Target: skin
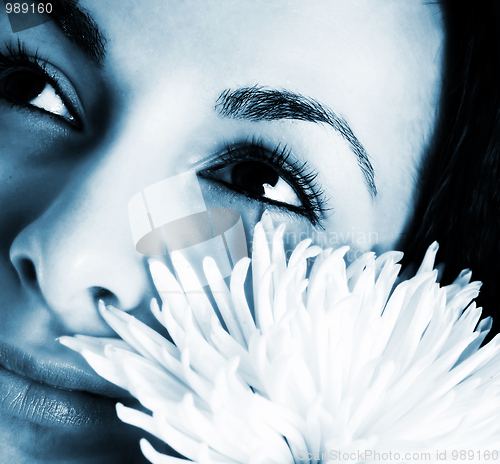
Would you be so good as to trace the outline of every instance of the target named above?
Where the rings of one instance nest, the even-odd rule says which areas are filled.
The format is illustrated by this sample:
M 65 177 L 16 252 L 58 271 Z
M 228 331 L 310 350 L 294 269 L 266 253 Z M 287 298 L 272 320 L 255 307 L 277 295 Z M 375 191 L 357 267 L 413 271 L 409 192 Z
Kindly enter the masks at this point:
M 221 3 L 214 0 L 190 0 L 162 2 L 150 0 L 82 0 L 78 3 L 90 12 L 108 40 L 106 62 L 101 66 L 93 62 L 50 22 L 13 35 L 4 10 L 0 14 L 0 49 L 6 41 L 21 39 L 29 53 L 37 51 L 63 76 L 69 99 L 76 106 L 84 128 L 80 131 L 54 116 L 35 110 L 12 108 L 10 103 L 0 99 L 0 299 L 0 340 L 41 357 L 87 368 L 81 358 L 55 341 L 59 336 L 80 333 L 98 336 L 114 336 L 96 311 L 97 298 L 90 289 L 97 287 L 106 289 L 109 302 L 146 320 L 149 299 L 155 295 L 144 256 L 135 251 L 130 235 L 127 203 L 138 191 L 171 175 L 207 168 L 226 145 L 259 138 L 270 152 L 279 144 L 287 146 L 299 164 L 307 161 L 309 171 L 317 173 L 316 183 L 322 187 L 325 212 L 318 227 L 281 207 L 267 206 L 275 223 L 287 222 L 287 246 L 294 246 L 302 233 L 314 236 L 316 243 L 326 246 L 352 245 L 351 260 L 358 251 L 374 250 L 380 252 L 396 247 L 413 208 L 417 170 L 434 128 L 441 75 L 443 31 L 438 8 L 415 0 L 328 0 L 259 2 L 242 0 Z M 60 461 L 66 463 L 140 463 L 136 443 L 141 433 L 118 424 L 98 436 L 90 429 L 61 430 L 51 427 L 38 427 L 0 412 L 0 461 L 32 464 Z M 328 125 L 294 120 L 252 122 L 221 117 L 213 108 L 221 91 L 256 86 L 293 91 L 314 98 L 344 118 L 365 148 L 373 165 L 378 194 L 371 195 L 357 162 L 346 141 Z M 208 206 L 228 206 L 241 212 L 248 233 L 267 205 L 217 187 L 215 181 L 200 180 Z M 33 263 L 36 278 L 26 270 L 26 262 Z

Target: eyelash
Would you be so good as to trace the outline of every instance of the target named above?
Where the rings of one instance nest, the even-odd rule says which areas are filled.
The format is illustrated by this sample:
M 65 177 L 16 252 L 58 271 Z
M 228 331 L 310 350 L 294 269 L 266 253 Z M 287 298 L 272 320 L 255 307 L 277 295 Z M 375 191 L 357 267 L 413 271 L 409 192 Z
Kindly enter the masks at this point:
M 322 228 L 321 221 L 325 214 L 326 210 L 323 205 L 325 204 L 324 192 L 316 181 L 317 173 L 308 167 L 307 162 L 299 163 L 291 158 L 291 150 L 286 146 L 279 145 L 272 150 L 266 149 L 262 141 L 254 139 L 237 145 L 226 144 L 224 151 L 215 159 L 215 164 L 199 173 L 200 177 L 211 179 L 236 193 L 244 195 L 249 201 L 258 201 L 282 208 L 286 208 L 290 212 L 305 217 L 315 226 Z M 294 190 L 301 202 L 302 206 L 291 205 L 263 197 L 256 197 L 236 189 L 228 183 L 216 178 L 213 173 L 243 161 L 257 161 L 266 164 L 275 170 L 290 186 Z
M 0 78 L 3 73 L 20 69 L 28 69 L 43 76 L 49 85 L 53 87 L 58 95 L 69 110 L 72 115 L 75 115 L 71 104 L 67 100 L 62 92 L 57 78 L 47 71 L 46 63 L 41 59 L 37 50 L 34 55 L 29 54 L 22 43 L 19 41 L 13 46 L 6 44 L 6 53 L 0 52 Z M 57 115 L 31 105 L 16 101 L 10 101 L 13 107 L 15 106 L 33 111 L 41 112 L 58 118 L 67 122 L 67 120 Z

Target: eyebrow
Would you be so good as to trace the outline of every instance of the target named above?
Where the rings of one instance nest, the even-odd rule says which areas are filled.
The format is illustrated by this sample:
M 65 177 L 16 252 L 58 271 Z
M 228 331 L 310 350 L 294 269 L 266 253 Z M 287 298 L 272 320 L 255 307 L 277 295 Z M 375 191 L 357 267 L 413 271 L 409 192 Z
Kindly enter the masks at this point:
M 78 0 L 52 0 L 53 6 L 53 10 L 50 16 L 55 25 L 62 31 L 64 35 L 80 48 L 85 54 L 98 63 L 102 64 L 104 60 L 106 52 L 106 39 L 98 27 L 96 22 L 88 11 L 77 5 Z
M 330 109 L 312 98 L 285 90 L 268 89 L 257 87 L 246 87 L 235 90 L 227 89 L 219 96 L 216 102 L 216 109 L 221 116 L 226 117 L 251 121 L 270 121 L 286 119 L 328 124 L 346 140 L 357 159 L 367 186 L 373 198 L 377 193 L 374 170 L 366 150 L 354 134 L 346 120 L 336 114 Z

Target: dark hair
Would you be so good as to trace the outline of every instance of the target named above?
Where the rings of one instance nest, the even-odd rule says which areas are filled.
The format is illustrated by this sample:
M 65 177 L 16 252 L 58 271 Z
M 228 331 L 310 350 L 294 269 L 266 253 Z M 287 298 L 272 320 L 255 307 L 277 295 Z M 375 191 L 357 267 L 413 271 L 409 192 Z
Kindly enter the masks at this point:
M 496 294 L 500 292 L 500 31 L 500 3 L 496 0 L 469 1 L 459 0 L 441 0 L 446 37 L 443 87 L 437 127 L 427 156 L 422 166 L 419 178 L 417 208 L 405 236 L 405 263 L 419 262 L 430 244 L 436 239 L 441 245 L 436 260 L 445 264 L 441 282 L 446 284 L 454 280 L 462 269 L 470 268 L 474 279 L 484 282 L 477 303 L 483 307 L 483 316 L 494 316 L 494 326 L 489 338 L 500 328 L 500 305 Z

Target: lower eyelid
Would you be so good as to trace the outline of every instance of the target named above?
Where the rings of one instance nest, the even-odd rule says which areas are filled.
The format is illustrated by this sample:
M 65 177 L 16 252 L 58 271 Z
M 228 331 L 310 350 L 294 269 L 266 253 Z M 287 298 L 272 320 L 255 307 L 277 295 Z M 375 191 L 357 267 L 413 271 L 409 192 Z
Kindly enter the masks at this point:
M 315 226 L 320 224 L 320 221 L 313 212 L 308 211 L 306 207 L 299 207 L 282 203 L 281 204 L 265 198 L 259 198 L 240 192 L 226 184 L 210 176 L 204 176 L 199 172 L 199 176 L 205 179 L 213 182 L 210 188 L 213 191 L 230 197 L 230 201 L 238 197 L 244 201 L 259 204 L 268 208 L 275 209 L 281 213 L 285 213 L 292 217 L 298 217 L 307 219 Z

